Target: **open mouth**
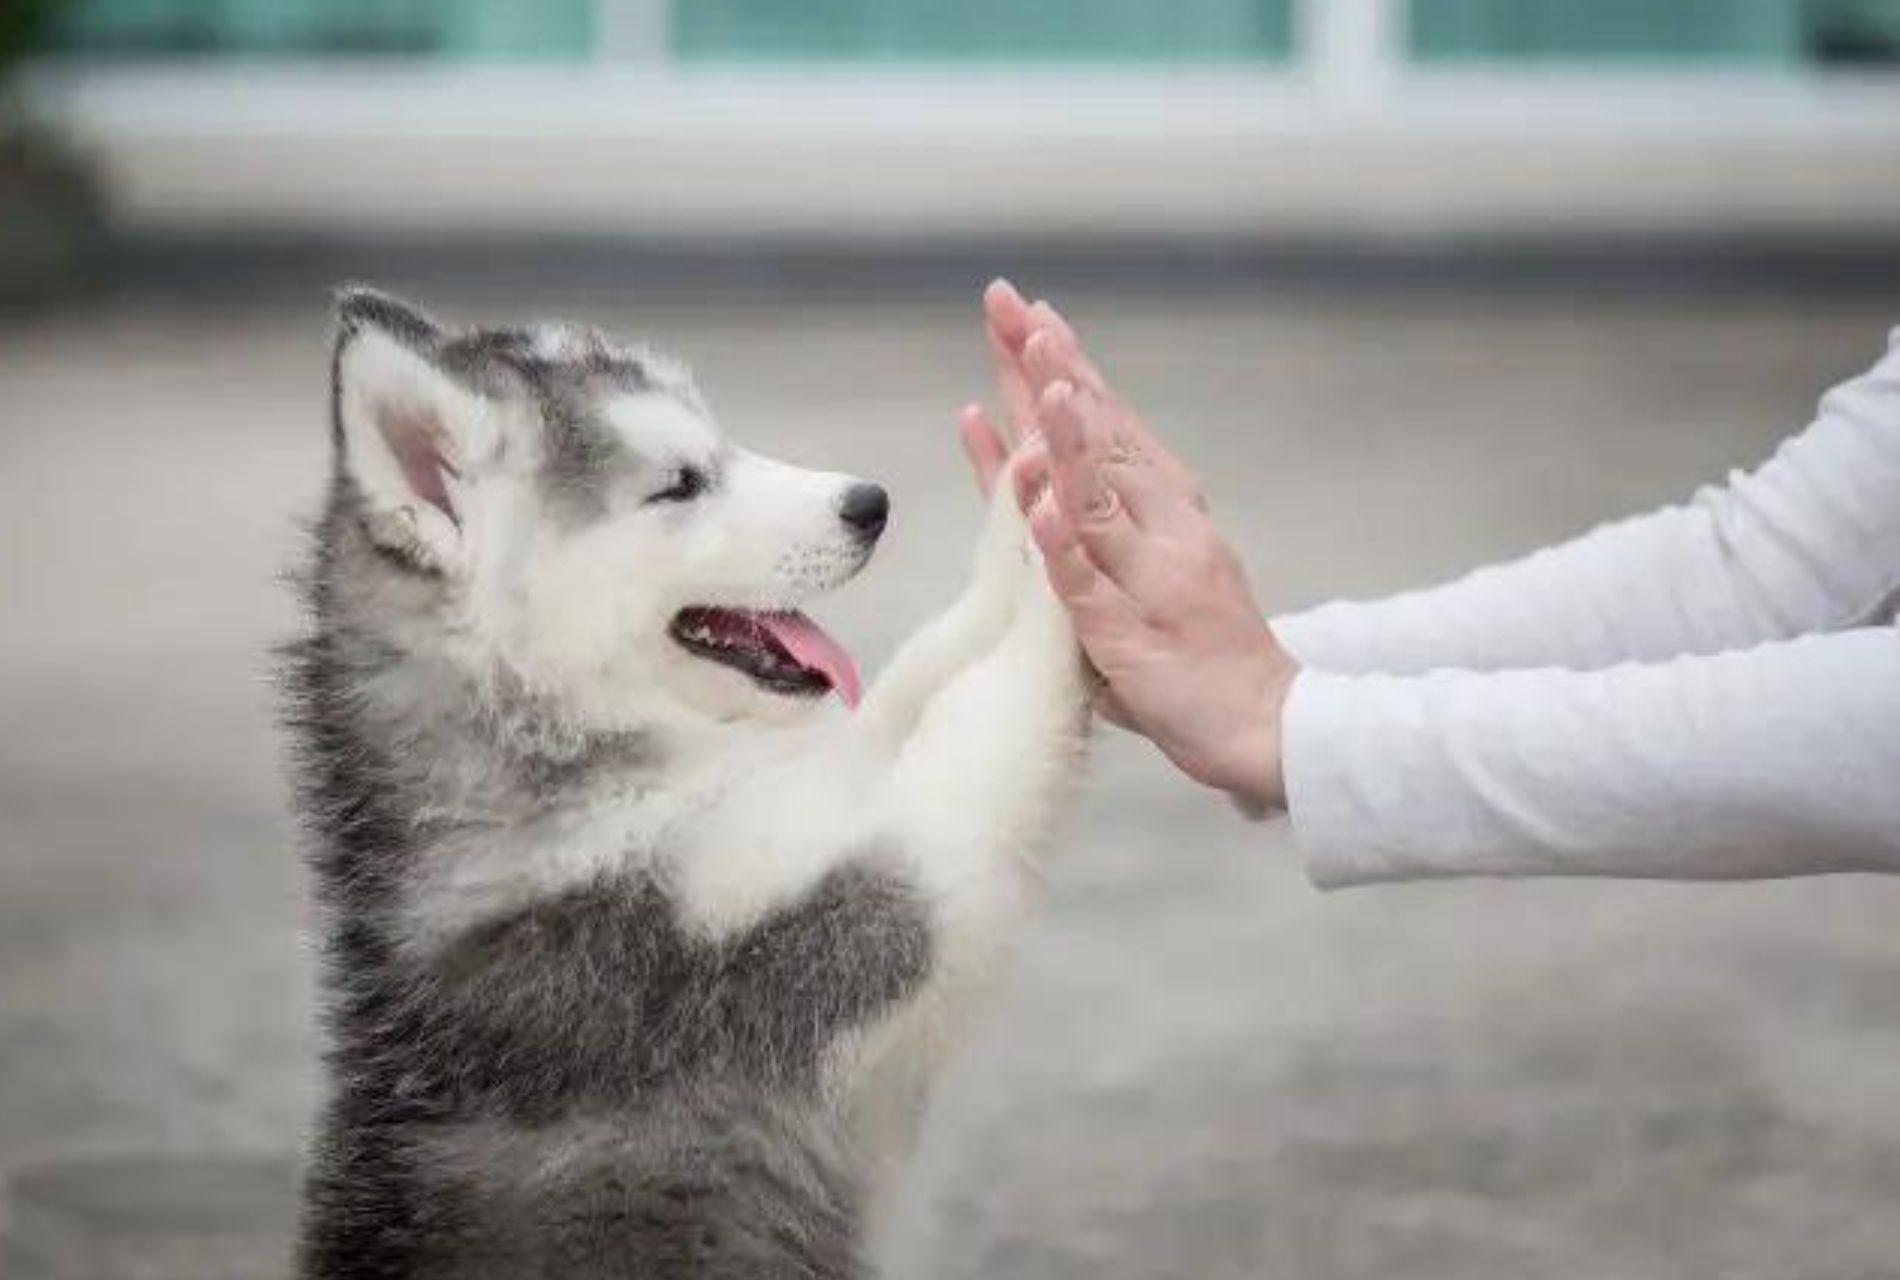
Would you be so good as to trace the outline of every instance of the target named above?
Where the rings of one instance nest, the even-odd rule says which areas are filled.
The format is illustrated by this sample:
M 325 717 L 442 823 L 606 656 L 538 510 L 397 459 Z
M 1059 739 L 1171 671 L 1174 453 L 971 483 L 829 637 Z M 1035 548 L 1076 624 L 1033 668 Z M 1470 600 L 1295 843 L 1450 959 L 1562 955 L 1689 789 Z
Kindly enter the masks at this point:
M 695 606 L 679 611 L 668 628 L 674 640 L 692 654 L 737 670 L 765 689 L 781 695 L 816 698 L 835 690 L 848 706 L 858 704 L 859 680 L 854 664 L 842 647 L 804 614 L 794 611 L 757 611 L 724 607 Z

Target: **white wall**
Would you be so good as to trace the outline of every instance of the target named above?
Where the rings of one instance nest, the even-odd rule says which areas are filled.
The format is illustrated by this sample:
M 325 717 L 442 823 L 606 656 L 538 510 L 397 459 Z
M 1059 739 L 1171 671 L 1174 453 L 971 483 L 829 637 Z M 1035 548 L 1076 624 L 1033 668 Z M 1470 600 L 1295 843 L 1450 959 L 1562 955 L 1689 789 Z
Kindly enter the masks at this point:
M 1379 236 L 1687 231 L 1897 234 L 1900 230 L 1900 79 L 1703 73 L 1445 72 L 1405 67 L 1396 56 L 1392 0 L 1309 0 L 1307 57 L 1291 72 L 1179 73 L 692 71 L 655 61 L 651 3 L 620 0 L 623 56 L 582 68 L 203 67 L 45 72 L 32 85 L 101 159 L 125 218 L 136 227 L 485 230 L 545 229 L 666 236 L 863 237 L 1173 234 Z

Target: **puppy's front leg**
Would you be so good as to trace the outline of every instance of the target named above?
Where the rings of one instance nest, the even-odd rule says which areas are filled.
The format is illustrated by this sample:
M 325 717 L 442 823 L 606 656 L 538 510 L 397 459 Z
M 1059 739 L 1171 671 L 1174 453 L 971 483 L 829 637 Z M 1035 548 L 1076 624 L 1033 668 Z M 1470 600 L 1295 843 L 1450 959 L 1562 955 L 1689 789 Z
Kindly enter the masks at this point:
M 926 865 L 944 869 L 961 892 L 972 889 L 969 877 L 1006 879 L 1029 873 L 1049 836 L 1066 787 L 1076 771 L 1088 721 L 1088 693 L 1084 664 L 1068 615 L 1047 587 L 1040 562 L 1023 541 L 1016 554 L 1026 561 L 1016 579 L 1007 630 L 990 650 L 958 672 L 923 708 L 913 733 L 903 742 L 890 774 L 888 818 L 894 834 Z
M 927 704 L 957 675 L 995 645 L 1007 628 L 1016 605 L 1016 586 L 1023 573 L 1021 516 L 1006 485 L 999 485 L 990 502 L 984 528 L 977 545 L 970 581 L 956 601 L 907 640 L 873 684 L 853 719 L 857 734 L 886 758 L 893 758 L 914 729 Z
M 910 1148 L 920 1101 L 942 1062 L 945 1043 L 987 988 L 1028 901 L 1065 792 L 1078 768 L 1089 716 L 1083 664 L 1066 612 L 1050 592 L 1017 514 L 1009 526 L 1008 560 L 1013 563 L 1005 629 L 993 647 L 957 672 L 917 712 L 915 730 L 902 742 L 880 798 L 879 828 L 913 873 L 930 909 L 933 926 L 931 976 L 910 1007 L 883 1025 L 865 1046 L 854 1106 L 866 1148 L 892 1159 Z M 1005 520 L 1016 511 L 1005 494 Z
M 940 909 L 939 958 L 944 966 L 981 965 L 1023 902 L 1080 756 L 1089 718 L 1084 664 L 1067 612 L 1051 592 L 1012 495 L 998 498 L 1007 554 L 997 554 L 1009 571 L 1009 608 L 1005 630 L 990 650 L 963 668 L 921 709 L 914 732 L 902 742 L 888 776 L 884 827 L 909 854 Z

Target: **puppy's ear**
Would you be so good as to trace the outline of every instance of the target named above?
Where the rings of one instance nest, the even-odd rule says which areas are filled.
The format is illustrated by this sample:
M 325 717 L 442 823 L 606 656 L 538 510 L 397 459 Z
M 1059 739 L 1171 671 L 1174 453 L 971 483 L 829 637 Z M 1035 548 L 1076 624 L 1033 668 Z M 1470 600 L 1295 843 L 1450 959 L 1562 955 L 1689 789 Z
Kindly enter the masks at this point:
M 339 331 L 333 365 L 333 400 L 340 467 L 361 495 L 366 529 L 375 541 L 425 569 L 442 572 L 459 562 L 462 552 L 462 514 L 458 506 L 471 470 L 493 446 L 496 408 L 488 398 L 453 375 L 440 362 L 446 334 L 422 312 L 390 296 L 354 286 L 338 294 Z

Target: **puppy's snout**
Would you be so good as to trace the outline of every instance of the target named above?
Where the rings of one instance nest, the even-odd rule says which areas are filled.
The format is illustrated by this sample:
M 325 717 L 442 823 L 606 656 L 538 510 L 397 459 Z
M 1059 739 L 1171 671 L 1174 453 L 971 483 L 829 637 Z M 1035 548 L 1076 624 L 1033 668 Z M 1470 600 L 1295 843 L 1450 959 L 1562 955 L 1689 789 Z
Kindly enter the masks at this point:
M 847 489 L 840 500 L 839 513 L 841 519 L 862 541 L 869 542 L 880 536 L 888 521 L 890 502 L 887 492 L 880 486 L 868 483 L 857 483 Z

